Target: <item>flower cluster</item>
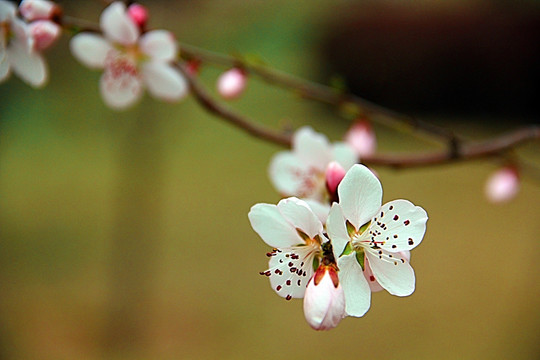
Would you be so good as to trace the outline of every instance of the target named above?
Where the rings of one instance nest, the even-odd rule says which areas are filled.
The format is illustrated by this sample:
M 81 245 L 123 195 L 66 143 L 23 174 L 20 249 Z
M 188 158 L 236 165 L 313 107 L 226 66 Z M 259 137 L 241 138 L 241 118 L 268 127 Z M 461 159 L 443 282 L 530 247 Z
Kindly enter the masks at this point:
M 5 81 L 13 71 L 24 81 L 34 87 L 44 86 L 48 78 L 48 72 L 46 64 L 40 52 L 51 46 L 60 35 L 61 31 L 60 27 L 51 20 L 59 10 L 54 3 L 44 0 L 23 0 L 20 4 L 18 9 L 23 18 L 17 17 L 17 9 L 13 3 L 5 0 L 0 0 L 0 82 Z
M 248 215 L 253 228 L 265 242 L 274 249 L 266 255 L 270 258 L 269 269 L 260 273 L 270 278 L 271 285 L 277 294 L 289 300 L 293 298 L 304 298 L 304 311 L 307 322 L 316 330 L 325 330 L 333 328 L 346 316 L 362 317 L 370 307 L 371 293 L 385 289 L 392 295 L 405 296 L 412 294 L 415 288 L 415 274 L 409 263 L 411 250 L 422 241 L 426 229 L 427 215 L 423 209 L 406 200 L 395 200 L 382 205 L 382 185 L 370 169 L 360 164 L 354 164 L 355 152 L 347 145 L 340 143 L 331 145 L 325 137 L 309 128 L 302 128 L 295 134 L 292 151 L 279 153 L 272 161 L 270 167 L 270 176 L 278 191 L 289 197 L 281 200 L 277 205 L 267 204 L 257 204 L 252 207 Z
M 100 82 L 100 88 L 103 99 L 107 105 L 113 108 L 122 109 L 134 104 L 142 95 L 144 88 L 147 88 L 151 95 L 164 101 L 175 101 L 181 99 L 187 94 L 188 88 L 187 82 L 178 69 L 173 66 L 172 62 L 176 59 L 178 52 L 177 44 L 172 33 L 164 30 L 154 30 L 143 33 L 147 15 L 144 9 L 139 4 L 134 4 L 127 8 L 123 2 L 114 2 L 103 11 L 100 20 L 100 25 L 103 35 L 82 32 L 71 39 L 71 51 L 78 60 L 90 68 L 104 69 Z

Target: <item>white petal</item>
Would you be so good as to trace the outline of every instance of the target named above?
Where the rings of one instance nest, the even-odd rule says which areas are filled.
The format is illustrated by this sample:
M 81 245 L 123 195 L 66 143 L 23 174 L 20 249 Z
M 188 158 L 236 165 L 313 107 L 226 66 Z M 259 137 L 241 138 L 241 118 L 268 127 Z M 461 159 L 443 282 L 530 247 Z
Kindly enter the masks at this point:
M 368 258 L 365 255 L 364 260 L 364 268 L 365 266 L 364 272 L 364 276 L 366 279 L 372 292 L 378 292 L 382 290 L 383 290 L 383 288 L 377 281 L 374 275 L 373 274 L 371 267 L 370 267 Z
M 319 218 L 320 222 L 324 225 L 326 223 L 330 209 L 330 205 L 326 204 L 327 203 L 322 203 L 313 199 L 303 199 L 308 205 L 315 215 Z
M 284 196 L 295 196 L 305 198 L 312 197 L 316 192 L 319 186 L 316 182 L 316 174 L 312 173 L 306 165 L 295 155 L 289 151 L 283 151 L 276 154 L 272 159 L 269 168 L 269 177 L 277 191 Z
M 305 246 L 301 247 L 293 247 L 289 250 L 285 250 L 277 249 L 266 255 L 270 255 L 269 268 L 267 271 L 261 272 L 261 275 L 265 275 L 269 277 L 271 285 L 275 292 L 279 295 L 289 300 L 292 298 L 303 298 L 309 280 L 313 274 L 313 260 L 316 248 L 312 246 Z
M 345 143 L 339 142 L 334 144 L 332 149 L 334 161 L 338 162 L 345 170 L 347 170 L 359 161 L 358 157 L 352 147 Z
M 139 44 L 141 51 L 153 59 L 165 61 L 171 61 L 175 59 L 178 51 L 178 47 L 174 36 L 171 32 L 164 30 L 153 30 L 142 35 L 139 40 Z
M 363 271 L 356 258 L 356 253 L 353 253 L 342 257 L 338 259 L 339 275 L 339 279 L 344 291 L 346 307 L 346 313 L 350 316 L 361 317 L 368 311 L 370 306 L 371 292 L 370 288 L 363 274 Z
M 0 0 L 0 22 L 2 22 L 6 20 L 14 18 L 16 13 L 16 9 L 15 5 L 11 2 L 2 0 L 1 2 Z
M 142 72 L 145 83 L 149 91 L 154 97 L 167 101 L 175 101 L 184 97 L 188 92 L 188 86 L 187 82 L 181 73 L 168 64 L 160 62 L 148 62 L 143 65 Z
M 413 293 L 415 288 L 415 276 L 412 268 L 406 258 L 406 257 L 399 253 L 391 253 L 384 250 L 366 249 L 366 254 L 369 261 L 372 272 L 379 284 L 390 293 L 397 296 L 407 296 Z
M 16 74 L 23 80 L 34 87 L 40 87 L 46 84 L 48 74 L 46 65 L 44 60 L 38 52 L 28 52 L 26 48 L 17 43 L 13 42 L 7 49 L 7 57 L 11 67 Z
M 317 330 L 328 330 L 336 327 L 345 315 L 345 298 L 341 283 L 336 288 L 327 269 L 317 285 L 315 285 L 315 275 L 310 281 L 307 287 L 303 305 L 305 317 L 310 326 Z
M 374 174 L 366 167 L 362 165 L 356 164 L 349 170 L 338 187 L 339 203 L 342 208 L 344 216 L 358 229 L 372 218 L 378 211 L 381 205 L 382 199 L 382 187 L 380 182 Z
M 382 206 L 377 215 L 372 219 L 369 227 L 362 235 L 359 240 L 374 242 L 383 249 L 392 252 L 398 252 L 415 248 L 422 240 L 426 230 L 427 214 L 423 208 L 416 206 L 409 201 L 400 199 L 389 202 Z
M 1 82 L 8 78 L 10 71 L 10 67 L 9 62 L 7 57 L 7 53 L 5 45 L 5 34 L 4 30 L 1 26 L 0 29 L 0 82 Z
M 131 45 L 135 44 L 139 36 L 139 29 L 128 15 L 124 3 L 120 1 L 115 1 L 102 12 L 100 19 L 100 26 L 106 37 L 113 42 L 125 45 Z
M 278 248 L 286 248 L 305 243 L 296 230 L 296 228 L 283 217 L 276 205 L 268 204 L 256 204 L 251 209 L 248 215 L 252 227 L 262 239 L 264 241 L 270 246 Z
M 111 69 L 106 68 L 100 80 L 100 88 L 103 99 L 108 106 L 115 109 L 123 109 L 132 105 L 141 97 L 143 89 L 141 78 L 135 72 L 126 70 L 119 66 L 111 70 Z
M 346 246 L 350 239 L 346 227 L 346 220 L 343 215 L 341 208 L 338 203 L 334 203 L 332 207 L 328 216 L 327 223 L 327 229 L 328 235 L 332 243 L 333 252 L 336 259 L 342 254 Z
M 90 68 L 104 68 L 107 56 L 112 52 L 117 52 L 106 39 L 99 35 L 86 33 L 82 33 L 73 37 L 70 43 L 70 49 L 75 58 Z
M 325 171 L 327 166 L 332 160 L 332 147 L 326 137 L 322 134 L 316 132 L 310 127 L 305 126 L 295 132 L 293 139 L 293 151 L 304 164 L 309 167 L 313 167 L 321 171 Z
M 306 202 L 293 197 L 292 198 L 282 199 L 277 205 L 278 209 L 285 219 L 287 219 L 289 223 L 294 225 L 298 229 L 302 231 L 312 239 L 321 233 L 323 229 L 322 223 L 319 219 L 313 212 Z

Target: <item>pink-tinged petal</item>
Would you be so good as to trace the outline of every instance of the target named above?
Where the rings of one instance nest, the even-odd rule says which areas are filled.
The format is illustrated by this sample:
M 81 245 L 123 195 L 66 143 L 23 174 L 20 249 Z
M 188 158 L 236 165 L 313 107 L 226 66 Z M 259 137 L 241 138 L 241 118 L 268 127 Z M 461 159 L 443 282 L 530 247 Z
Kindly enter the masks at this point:
M 134 65 L 125 64 L 120 60 L 118 59 L 119 65 L 106 66 L 105 71 L 100 80 L 100 89 L 104 102 L 110 107 L 116 109 L 123 109 L 132 105 L 141 97 L 143 90 L 143 85 L 140 77 L 135 70 Z
M 28 21 L 40 20 L 44 20 L 51 19 L 54 14 L 59 11 L 58 6 L 51 1 L 43 0 L 23 0 L 19 6 L 19 10 L 22 16 Z
M 139 44 L 140 50 L 151 58 L 157 60 L 161 60 L 165 62 L 175 60 L 178 50 L 178 46 L 173 34 L 171 32 L 164 30 L 153 30 L 142 35 L 139 40 Z
M 326 137 L 322 134 L 315 132 L 311 127 L 305 126 L 296 131 L 293 137 L 293 151 L 298 158 L 308 167 L 313 167 L 322 172 L 326 171 L 326 167 L 332 160 L 332 147 Z
M 346 171 L 337 161 L 332 161 L 327 167 L 325 174 L 326 181 L 326 185 L 328 192 L 332 195 L 337 195 L 337 188 L 339 184 L 342 180 L 346 173 Z
M 168 64 L 161 62 L 148 62 L 143 65 L 142 72 L 146 86 L 151 94 L 155 97 L 162 100 L 171 102 L 179 100 L 188 94 L 188 83 L 180 72 Z
M 304 244 L 305 242 L 298 233 L 294 225 L 288 222 L 283 216 L 276 205 L 268 204 L 256 204 L 251 209 L 248 215 L 252 227 L 262 239 L 265 242 L 271 247 L 282 248 L 288 248 L 300 244 Z
M 370 220 L 378 211 L 381 205 L 382 197 L 382 187 L 380 182 L 374 174 L 366 167 L 362 165 L 356 164 L 348 171 L 338 188 L 339 199 L 344 215 L 355 228 L 358 229 Z
M 148 12 L 146 8 L 139 4 L 135 3 L 133 4 L 132 4 L 128 7 L 127 12 L 129 16 L 133 21 L 135 23 L 141 28 L 145 26 L 148 19 Z
M 308 205 L 313 212 L 318 218 L 323 225 L 326 224 L 326 223 L 330 209 L 330 205 L 318 201 L 313 199 L 303 199 Z
M 316 248 L 313 246 L 304 246 L 300 247 L 293 247 L 289 249 L 277 249 L 267 254 L 270 258 L 269 265 L 269 269 L 259 274 L 269 277 L 272 288 L 280 296 L 289 300 L 292 298 L 303 298 L 309 280 L 313 274 L 313 261 Z
M 282 215 L 289 223 L 294 225 L 298 229 L 302 231 L 312 239 L 321 233 L 323 229 L 322 223 L 319 219 L 313 212 L 306 202 L 293 197 L 292 198 L 282 199 L 277 205 L 278 209 Z
M 284 196 L 295 196 L 303 198 L 317 198 L 317 195 L 324 185 L 324 179 L 318 179 L 317 174 L 307 167 L 299 158 L 289 151 L 283 151 L 276 154 L 272 159 L 269 168 L 269 177 L 277 191 Z
M 381 249 L 366 249 L 366 254 L 372 271 L 378 283 L 391 294 L 398 296 L 407 296 L 413 294 L 415 287 L 415 276 L 412 268 L 406 258 L 406 257 L 399 253 L 391 253 Z
M 44 60 L 38 52 L 30 52 L 24 47 L 17 43 L 12 43 L 7 50 L 7 57 L 11 67 L 16 74 L 23 80 L 33 87 L 40 87 L 45 85 L 48 77 L 47 67 Z
M 494 203 L 503 203 L 513 199 L 518 194 L 520 186 L 519 174 L 516 168 L 511 166 L 508 166 L 500 169 L 491 175 L 488 180 L 485 187 L 485 193 L 488 200 Z
M 82 33 L 73 37 L 70 43 L 70 49 L 75 58 L 88 67 L 98 69 L 104 67 L 108 55 L 117 52 L 106 39 L 99 35 L 86 33 Z
M 409 201 L 400 199 L 389 202 L 383 205 L 380 210 L 371 221 L 371 223 L 367 230 L 359 237 L 358 241 L 375 244 L 382 249 L 392 252 L 398 252 L 412 249 L 419 245 L 423 238 L 426 230 L 426 223 L 428 219 L 426 211 L 422 208 L 413 204 Z
M 51 21 L 45 20 L 37 20 L 29 24 L 29 31 L 34 40 L 34 50 L 39 51 L 44 50 L 49 47 L 60 37 L 61 33 L 61 27 L 55 23 Z
M 377 281 L 373 273 L 369 264 L 369 261 L 367 257 L 365 257 L 364 264 L 365 269 L 364 270 L 364 276 L 372 292 L 378 292 L 382 290 L 383 290 L 383 288 Z
M 368 311 L 370 306 L 371 292 L 370 288 L 363 274 L 363 271 L 356 258 L 356 253 L 353 252 L 352 254 L 346 255 L 338 259 L 339 275 L 339 279 L 344 291 L 345 296 L 346 312 L 348 316 L 361 317 Z
M 225 99 L 231 100 L 237 98 L 242 94 L 245 89 L 247 81 L 247 77 L 245 71 L 241 69 L 237 68 L 233 68 L 221 74 L 218 79 L 216 84 L 217 92 Z
M 334 203 L 329 213 L 326 226 L 327 228 L 328 235 L 332 243 L 332 246 L 335 258 L 338 259 L 342 254 L 346 246 L 350 239 L 347 231 L 346 224 L 346 220 L 338 203 Z
M 108 39 L 116 43 L 124 45 L 133 45 L 137 42 L 139 35 L 139 30 L 137 26 L 127 14 L 125 4 L 120 1 L 115 1 L 102 12 L 100 19 L 100 26 L 103 32 Z
M 339 142 L 333 144 L 332 149 L 333 159 L 341 165 L 345 170 L 349 170 L 354 164 L 358 163 L 359 159 L 352 148 L 347 144 Z
M 357 155 L 361 157 L 366 156 L 370 156 L 375 153 L 376 145 L 376 137 L 371 125 L 368 121 L 363 120 L 355 123 L 348 131 L 345 137 L 345 141 L 352 147 Z
M 318 330 L 328 330 L 336 327 L 345 315 L 345 298 L 343 289 L 339 282 L 336 287 L 332 277 L 331 272 L 337 277 L 334 269 L 321 266 L 317 271 L 316 276 L 313 276 L 308 285 L 305 294 L 303 306 L 306 320 L 313 329 Z M 319 272 L 324 272 L 318 283 L 317 281 Z

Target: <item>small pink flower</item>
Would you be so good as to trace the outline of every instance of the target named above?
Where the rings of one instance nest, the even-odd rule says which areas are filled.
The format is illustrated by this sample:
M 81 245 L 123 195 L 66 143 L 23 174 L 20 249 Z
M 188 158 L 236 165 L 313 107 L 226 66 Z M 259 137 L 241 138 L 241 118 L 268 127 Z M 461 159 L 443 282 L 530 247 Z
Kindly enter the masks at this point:
M 368 156 L 375 154 L 376 144 L 376 137 L 371 125 L 368 121 L 364 120 L 359 120 L 352 125 L 345 136 L 345 142 L 351 146 L 359 157 Z
M 84 64 L 91 68 L 105 69 L 100 81 L 101 94 L 106 104 L 113 108 L 122 109 L 134 104 L 142 95 L 143 89 L 147 88 L 151 95 L 166 101 L 177 101 L 186 95 L 188 90 L 187 82 L 179 70 L 170 63 L 176 59 L 178 50 L 176 41 L 170 32 L 163 30 L 152 30 L 141 35 L 139 27 L 128 14 L 123 2 L 114 2 L 103 11 L 100 20 L 100 25 L 104 36 L 87 33 L 78 34 L 71 41 L 71 50 L 74 56 Z
M 345 315 L 345 297 L 343 289 L 339 281 L 338 274 L 334 266 L 321 265 L 317 270 L 309 282 L 304 297 L 304 312 L 306 320 L 313 329 L 318 330 L 329 330 L 337 326 Z
M 517 169 L 513 166 L 507 166 L 498 170 L 491 175 L 486 183 L 485 192 L 488 199 L 489 200 L 494 203 L 499 203 L 506 202 L 514 198 L 519 191 L 520 185 L 519 174 Z
M 246 86 L 247 78 L 245 71 L 239 68 L 234 68 L 225 72 L 218 78 L 217 85 L 217 91 L 223 98 L 228 99 L 234 99 L 239 97 L 243 92 Z
M 20 19 L 16 17 L 16 8 L 10 1 L 0 0 L 0 82 L 5 81 L 13 70 L 20 78 L 33 87 L 40 87 L 46 84 L 48 76 L 47 66 L 42 56 L 36 49 L 34 45 L 35 41 L 31 33 L 28 25 Z
M 27 21 L 42 20 L 50 20 L 56 13 L 61 12 L 59 8 L 54 2 L 45 0 L 23 0 L 19 6 L 19 10 L 21 14 Z
M 45 20 L 39 20 L 31 22 L 28 26 L 29 31 L 34 40 L 34 49 L 38 51 L 42 51 L 49 47 L 60 37 L 61 33 L 61 28 L 55 23 L 51 21 Z
M 148 19 L 148 12 L 146 8 L 142 5 L 135 3 L 133 4 L 132 4 L 128 7 L 127 12 L 129 16 L 139 27 L 140 28 L 144 28 Z
M 338 201 L 337 193 L 337 189 L 339 184 L 345 175 L 346 171 L 340 164 L 333 160 L 328 166 L 326 170 L 326 187 L 329 193 L 331 201 Z

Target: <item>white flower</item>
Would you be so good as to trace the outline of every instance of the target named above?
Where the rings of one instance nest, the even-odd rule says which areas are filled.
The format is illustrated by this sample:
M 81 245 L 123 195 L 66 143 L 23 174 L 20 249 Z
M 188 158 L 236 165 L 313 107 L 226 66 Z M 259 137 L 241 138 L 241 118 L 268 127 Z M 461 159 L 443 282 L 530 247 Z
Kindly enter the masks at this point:
M 27 24 L 16 17 L 16 8 L 10 1 L 0 0 L 0 82 L 5 81 L 13 70 L 19 77 L 33 87 L 40 87 L 46 84 L 48 74 L 45 62 L 39 52 L 34 49 L 34 40 L 31 35 Z
M 328 241 L 323 232 L 323 226 L 319 219 L 311 210 L 307 203 L 296 198 L 288 198 L 280 201 L 277 205 L 267 204 L 257 204 L 252 207 L 248 215 L 252 227 L 266 243 L 275 249 L 266 255 L 270 257 L 268 269 L 260 274 L 268 276 L 272 287 L 277 294 L 289 300 L 293 298 L 303 298 L 308 282 L 311 278 L 320 258 L 322 243 Z
M 132 18 L 127 14 L 125 5 L 121 2 L 114 2 L 104 10 L 100 18 L 100 25 L 104 36 L 95 34 L 83 33 L 76 35 L 70 42 L 72 52 L 79 61 L 91 68 L 105 69 L 100 81 L 101 93 L 106 104 L 114 108 L 125 108 L 136 102 L 141 96 L 145 86 L 153 96 L 163 100 L 172 101 L 178 100 L 187 94 L 187 83 L 182 74 L 169 63 L 177 57 L 177 45 L 172 34 L 164 30 L 155 30 L 147 32 L 141 35 L 139 28 Z
M 309 127 L 302 127 L 293 135 L 292 151 L 282 151 L 274 156 L 269 167 L 269 173 L 272 183 L 283 196 L 296 196 L 302 198 L 312 198 L 320 201 L 328 199 L 325 183 L 325 172 L 331 161 L 337 161 L 346 171 L 358 160 L 352 149 L 347 145 L 343 143 L 330 144 L 325 136 L 314 131 Z
M 370 307 L 371 288 L 366 278 L 373 276 L 379 285 L 393 295 L 407 296 L 414 292 L 415 284 L 415 274 L 409 263 L 408 252 L 419 244 L 422 240 L 426 229 L 427 215 L 423 209 L 405 200 L 394 200 L 381 206 L 382 190 L 380 182 L 370 170 L 361 165 L 354 165 L 347 173 L 338 188 L 340 202 L 333 205 L 327 220 L 327 228 L 339 269 L 339 278 L 344 290 L 346 302 L 346 314 L 352 316 L 363 316 Z
M 304 299 L 304 312 L 306 320 L 314 330 L 328 330 L 336 327 L 345 315 L 345 298 L 342 286 L 339 282 L 338 273 L 334 266 L 321 265 L 316 272 L 308 284 Z

